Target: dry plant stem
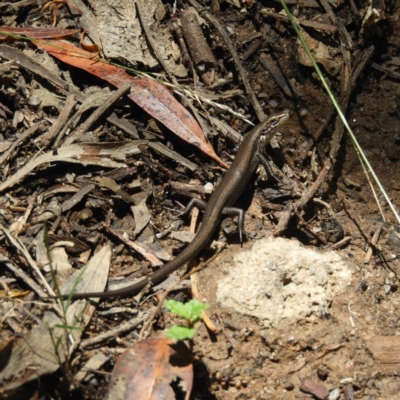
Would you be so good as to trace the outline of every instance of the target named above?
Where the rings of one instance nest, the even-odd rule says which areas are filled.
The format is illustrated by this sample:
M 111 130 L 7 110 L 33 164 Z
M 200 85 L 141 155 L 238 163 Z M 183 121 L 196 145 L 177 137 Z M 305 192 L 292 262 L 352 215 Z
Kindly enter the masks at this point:
M 344 237 L 343 239 L 336 243 L 328 247 L 332 250 L 337 250 L 345 246 L 351 242 L 352 238 L 351 236 L 346 236 L 348 237 Z
M 319 175 L 312 185 L 308 188 L 305 191 L 300 199 L 296 201 L 293 205 L 293 210 L 297 211 L 299 209 L 303 208 L 314 195 L 327 176 L 332 167 L 332 163 L 330 159 L 327 159 L 324 166 L 321 171 Z
M 79 102 L 83 102 L 88 97 L 75 88 L 68 85 L 68 83 L 37 63 L 21 51 L 9 46 L 0 44 L 0 55 L 8 60 L 13 60 L 20 66 L 33 73 L 43 79 L 47 80 L 55 86 L 56 86 L 57 90 L 66 96 L 73 94 Z M 119 119 L 115 114 L 111 114 L 107 119 L 108 122 L 116 126 L 132 136 L 136 138 L 139 138 L 135 127 L 128 121 L 124 119 Z
M 309 225 L 304 219 L 301 215 L 298 215 L 298 225 L 303 228 L 304 231 L 306 231 L 318 241 L 322 243 L 322 244 L 326 246 L 327 244 L 327 242 L 324 237 L 320 236 L 313 232 L 313 231 L 309 226 Z
M 64 107 L 60 113 L 59 116 L 48 132 L 42 136 L 40 141 L 42 148 L 46 148 L 54 137 L 56 137 L 64 126 L 70 117 L 77 103 L 74 95 L 70 94 L 67 98 Z
M 28 219 L 33 209 L 36 199 L 36 197 L 37 193 L 35 192 L 34 194 L 30 196 L 27 209 L 23 217 L 19 222 L 18 220 L 18 228 L 16 232 L 15 233 L 16 236 L 20 236 L 19 235 L 25 226 Z
M 376 63 L 372 63 L 371 67 L 381 72 L 386 75 L 396 79 L 400 79 L 400 73 L 393 71 L 390 69 L 386 67 L 384 67 Z
M 61 215 L 56 218 L 56 219 L 49 230 L 49 235 L 52 234 L 54 234 L 56 230 L 64 218 L 65 217 Z
M 353 75 L 351 72 L 350 51 L 344 51 L 344 69 L 342 85 L 342 99 L 340 103 L 340 107 L 342 111 L 347 109 L 348 104 L 352 90 L 354 89 L 357 78 L 364 68 L 365 64 L 371 56 L 373 51 L 370 46 L 363 54 L 360 58 L 365 63 L 354 69 Z M 333 165 L 336 159 L 337 152 L 340 146 L 340 142 L 342 138 L 344 127 L 344 122 L 338 115 L 331 148 L 329 155 Z M 381 211 L 382 216 L 384 216 L 383 211 L 382 211 L 374 188 L 369 178 L 369 174 L 367 172 L 366 175 L 377 203 Z M 361 157 L 359 157 L 362 165 L 363 165 Z
M 152 266 L 160 266 L 164 264 L 149 250 L 149 249 L 142 245 L 127 239 L 120 233 L 117 231 L 111 228 L 104 225 L 102 227 L 107 233 L 111 234 L 119 239 L 127 246 L 133 249 L 144 257 L 150 262 Z
M 244 61 L 248 59 L 252 54 L 256 52 L 262 43 L 263 42 L 262 39 L 256 39 L 258 40 L 254 40 L 247 49 L 241 56 L 241 60 Z
M 278 62 L 274 60 L 270 54 L 261 53 L 259 58 L 260 62 L 264 68 L 270 73 L 275 81 L 288 98 L 296 98 L 299 97 L 292 85 L 289 86 L 287 79 L 283 73 L 281 68 L 279 66 Z
M 199 287 L 198 282 L 199 284 L 198 273 L 191 275 L 192 297 L 200 302 L 202 301 L 200 296 Z M 218 333 L 220 330 L 215 325 L 208 314 L 207 310 L 203 310 L 202 313 L 202 317 L 203 323 L 207 326 L 208 330 L 212 331 L 214 333 Z
M 8 2 L 1 2 L 3 6 L 7 6 L 6 5 L 12 8 L 12 10 L 16 12 L 16 16 L 15 17 L 16 19 L 18 14 L 17 11 L 22 8 L 26 8 L 32 5 L 36 7 L 39 3 L 38 4 L 37 0 L 22 0 L 14 3 Z
M 323 123 L 321 125 L 314 133 L 312 137 L 313 138 L 308 139 L 300 146 L 299 163 L 303 164 L 305 160 L 308 156 L 308 154 L 311 149 L 325 130 L 329 124 L 335 111 L 335 107 L 333 105 L 332 108 L 324 119 Z
M 53 296 L 55 295 L 52 289 L 44 277 L 29 253 L 21 241 L 10 234 L 10 233 L 5 227 L 0 224 L 0 228 L 4 233 L 10 241 L 20 252 L 25 258 L 31 267 L 41 279 L 45 288 L 47 289 L 49 294 Z M 40 293 L 36 293 L 42 297 L 48 296 L 40 289 Z
M 291 216 L 292 210 L 292 205 L 289 201 L 285 206 L 285 209 L 281 216 L 281 217 L 273 233 L 274 236 L 278 236 L 282 234 L 286 229 Z
M 180 12 L 180 18 L 182 30 L 186 42 L 192 59 L 195 70 L 201 77 L 206 86 L 212 85 L 214 82 L 215 69 L 217 64 L 213 54 L 205 39 L 204 34 L 201 28 L 196 14 L 189 10 L 181 9 Z M 196 67 L 204 66 L 204 69 L 196 68 Z
M 192 273 L 190 277 L 191 281 L 192 289 L 192 297 L 196 299 L 201 302 L 201 299 L 199 294 L 198 285 L 198 273 Z M 217 333 L 217 329 L 212 322 L 205 309 L 202 312 L 202 317 L 203 321 L 210 330 Z M 192 216 L 190 228 L 190 232 L 195 233 L 196 229 L 196 222 L 198 218 L 199 212 L 198 208 L 194 207 L 192 212 Z M 190 261 L 190 266 L 194 265 L 194 260 Z M 217 250 L 216 254 L 218 254 L 222 249 L 222 247 Z
M 1 254 L 0 255 L 0 260 L 1 264 L 5 266 L 13 272 L 16 277 L 18 277 L 28 286 L 39 296 L 42 297 L 46 297 L 47 295 L 35 281 L 31 278 L 22 270 L 13 265 L 6 257 Z
M 371 45 L 368 49 L 364 50 L 358 59 L 353 62 L 356 67 L 353 70 L 351 78 L 351 91 L 355 88 L 356 81 L 366 66 L 372 56 L 374 49 Z M 312 139 L 309 139 L 307 143 L 301 151 L 300 162 L 303 163 L 309 152 L 314 142 L 318 140 L 318 139 L 329 123 L 336 108 L 332 107 L 332 110 L 328 114 L 324 122 L 318 130 L 314 134 Z
M 170 149 L 166 146 L 164 145 L 160 142 L 149 142 L 148 145 L 151 148 L 155 151 L 164 156 L 169 158 L 175 162 L 180 164 L 187 168 L 191 171 L 195 171 L 198 167 L 198 165 L 188 160 L 178 153 Z M 199 118 L 198 121 L 200 121 Z
M 18 138 L 12 144 L 8 150 L 4 152 L 0 158 L 0 165 L 2 165 L 9 157 L 16 148 L 25 140 L 36 133 L 39 128 L 41 123 L 36 123 L 29 128 Z
M 163 320 L 163 327 L 165 327 L 171 324 L 171 319 L 172 321 L 171 315 L 168 310 L 164 307 L 161 311 L 161 315 Z M 158 303 L 163 302 L 163 292 L 157 292 L 156 294 L 155 292 L 155 297 Z
M 192 216 L 191 220 L 190 229 L 189 229 L 191 233 L 195 234 L 196 232 L 196 225 L 197 219 L 199 215 L 200 212 L 198 208 L 196 207 L 195 206 L 192 210 Z
M 97 122 L 100 117 L 117 101 L 123 96 L 129 92 L 131 88 L 130 84 L 125 84 L 116 91 L 111 94 L 102 106 L 98 107 L 82 125 L 77 129 L 64 141 L 64 145 L 67 145 L 71 144 L 77 140 L 86 132 L 90 129 L 95 122 Z
M 171 191 L 171 196 L 174 197 L 176 193 L 177 194 L 182 195 L 186 197 L 195 197 L 201 199 L 205 197 L 203 197 L 206 193 L 205 189 L 203 185 L 189 184 L 184 183 L 175 181 L 171 181 L 170 183 Z
M 323 167 L 314 183 L 303 193 L 302 197 L 293 204 L 293 211 L 297 212 L 299 209 L 303 208 L 314 195 L 327 176 L 335 163 L 336 157 L 344 131 L 344 125 L 339 115 L 338 117 L 337 115 L 335 129 L 333 135 L 332 143 L 328 158 L 325 161 Z M 342 83 L 342 93 L 340 105 L 342 112 L 347 109 L 348 103 L 350 98 L 351 92 L 355 85 L 354 84 L 364 68 L 371 55 L 372 56 L 371 47 L 364 52 L 365 57 L 360 57 L 364 64 L 354 69 L 353 75 L 351 75 L 350 52 L 346 51 L 344 53 L 344 70 L 342 74 L 343 78 Z M 273 235 L 280 235 L 286 228 L 289 221 L 287 212 L 285 212 L 278 224 L 278 226 Z
M 211 123 L 215 128 L 226 136 L 231 140 L 237 145 L 238 145 L 242 142 L 243 138 L 244 137 L 226 123 L 225 122 L 214 117 L 210 115 L 207 115 Z M 201 113 L 202 116 L 205 116 L 205 113 Z
M 367 252 L 364 259 L 364 264 L 368 264 L 370 263 L 373 252 L 373 247 L 375 247 L 378 241 L 379 237 L 384 225 L 384 223 L 379 223 L 374 234 L 372 238 Z
M 344 54 L 344 72 L 343 74 L 344 78 L 342 86 L 342 99 L 340 105 L 342 111 L 347 109 L 348 104 L 352 90 L 355 88 L 355 84 L 362 71 L 363 71 L 373 52 L 373 47 L 371 47 L 366 50 L 360 58 L 359 63 L 351 75 L 350 56 L 350 52 L 346 51 Z M 338 115 L 332 144 L 331 149 L 329 155 L 332 160 L 336 160 L 336 155 L 339 148 L 343 133 L 343 122 Z
M 266 116 L 251 87 L 249 82 L 247 78 L 247 73 L 242 64 L 237 54 L 233 44 L 229 37 L 224 29 L 216 19 L 195 0 L 188 0 L 189 3 L 205 18 L 211 23 L 218 32 L 223 39 L 228 48 L 230 52 L 244 84 L 258 118 L 260 121 L 264 120 Z
M 110 330 L 104 333 L 89 339 L 82 341 L 80 347 L 82 348 L 86 348 L 97 345 L 107 340 L 113 339 L 118 336 L 125 333 L 129 332 L 135 328 L 139 325 L 144 323 L 148 318 L 151 313 L 152 313 L 153 309 L 151 309 L 140 316 L 136 316 L 132 318 L 128 321 L 118 326 L 118 328 Z
M 284 207 L 282 204 L 278 204 L 272 203 L 268 201 L 264 200 L 263 200 L 261 201 L 260 202 L 260 206 L 261 206 L 263 210 L 273 211 L 277 211 L 280 212 L 284 211 Z
M 201 104 L 201 101 L 214 107 L 224 110 L 246 122 L 250 125 L 254 127 L 254 123 L 247 119 L 241 114 L 222 104 L 214 102 L 206 97 L 201 95 L 194 91 L 188 89 L 180 85 L 179 86 L 171 84 L 166 82 L 162 82 L 165 86 L 173 88 L 173 92 L 180 96 L 184 94 L 190 98 L 195 100 Z M 152 79 L 152 77 L 144 74 L 144 75 Z
M 342 78 L 341 85 L 342 83 L 342 92 L 340 104 L 340 108 L 344 114 L 346 112 L 351 92 L 352 84 L 351 72 L 350 57 L 350 51 L 344 51 L 343 56 L 344 63 L 343 64 L 343 73 L 341 74 Z M 332 141 L 331 148 L 329 153 L 329 157 L 333 166 L 335 162 L 337 154 L 344 131 L 344 124 L 342 120 L 339 115 L 336 118 L 335 129 L 332 137 Z
M 361 162 L 367 178 L 370 182 L 369 175 L 370 173 L 372 175 L 381 192 L 390 208 L 393 213 L 398 221 L 400 222 L 400 217 L 397 211 L 385 190 L 371 166 L 369 161 L 359 144 L 352 132 L 350 127 L 339 105 L 330 90 L 330 89 L 317 64 L 300 33 L 300 32 L 296 24 L 293 24 L 293 26 L 309 56 L 315 69 L 317 70 L 319 75 L 326 90 L 329 94 L 332 101 L 338 109 L 338 112 L 344 124 L 351 135 L 351 138 L 354 144 L 354 146 L 359 154 Z M 287 7 L 283 0 L 280 1 L 285 10 L 289 16 L 290 12 Z
M 180 12 L 180 18 L 182 27 L 182 31 L 190 53 L 195 66 L 204 65 L 211 65 L 216 66 L 216 62 L 213 54 L 204 37 L 204 35 L 199 23 L 197 17 L 193 12 L 182 9 Z
M 321 3 L 329 17 L 335 26 L 337 26 L 339 30 L 340 37 L 342 44 L 344 44 L 346 48 L 347 49 L 351 50 L 354 46 L 354 44 L 342 21 L 336 17 L 330 5 L 327 0 L 321 0 Z
M 178 40 L 178 42 L 180 46 L 181 52 L 182 62 L 186 67 L 195 77 L 193 64 L 189 55 L 187 47 L 183 37 L 182 28 L 178 25 L 177 21 L 176 16 L 175 14 L 172 18 L 172 28 Z M 195 81 L 195 87 L 198 82 Z
M 333 25 L 306 20 L 297 20 L 296 18 L 296 23 L 301 26 L 309 27 L 315 29 L 330 32 L 335 32 L 339 29 L 337 27 Z M 270 11 L 266 9 L 263 9 L 259 12 L 264 16 L 270 16 L 278 20 L 290 21 L 289 20 L 289 18 L 285 15 L 279 14 L 275 12 Z
M 109 189 L 110 190 L 122 199 L 127 203 L 132 205 L 136 205 L 136 204 L 132 197 L 123 189 L 117 184 L 115 180 L 107 178 L 108 177 L 99 177 L 94 180 L 99 184 L 100 187 Z
M 208 127 L 204 122 L 203 118 L 201 117 L 197 111 L 197 110 L 193 105 L 192 101 L 189 100 L 186 96 L 182 94 L 181 96 L 182 100 L 182 103 L 185 107 L 190 108 L 191 111 L 195 117 L 200 126 L 203 131 L 206 138 L 207 139 L 211 138 L 210 137 L 210 133 Z
M 171 291 L 173 291 L 176 286 L 184 280 L 191 276 L 192 274 L 201 270 L 209 264 L 215 260 L 222 248 L 221 246 L 217 251 L 212 257 L 205 262 L 203 262 L 198 266 L 186 274 L 178 281 L 171 285 L 171 287 L 166 290 L 163 294 L 159 303 L 148 320 L 143 326 L 139 335 L 139 340 L 143 340 L 145 332 L 149 327 L 156 316 L 160 310 L 166 298 Z
M 1 325 L 1 327 L 4 323 L 5 322 L 14 333 L 17 336 L 23 337 L 23 329 L 14 318 L 8 315 L 6 315 L 4 319 L 4 321 L 0 321 Z M 12 310 L 11 308 L 10 312 Z
M 9 46 L 5 45 L 0 45 L 0 55 L 5 58 L 9 60 L 14 60 L 20 66 L 40 77 L 50 82 L 57 87 L 59 91 L 67 96 L 70 94 L 72 94 L 76 96 L 78 100 L 82 102 L 86 97 L 80 91 L 68 86 L 68 83 L 42 66 L 32 59 L 26 55 L 21 51 Z
M 356 6 L 354 0 L 350 0 L 350 3 L 351 9 L 355 18 L 357 19 L 361 19 L 361 15 Z
M 61 210 L 63 214 L 70 210 L 71 209 L 77 204 L 82 201 L 82 199 L 90 193 L 95 188 L 95 184 L 88 184 L 80 189 L 80 190 L 67 200 L 62 203 L 61 206 Z
M 319 198 L 314 198 L 313 201 L 322 205 L 327 209 L 328 213 L 332 218 L 336 218 L 335 214 L 330 205 L 327 203 L 323 201 Z
M 147 6 L 142 3 L 142 0 L 137 0 L 136 3 L 137 8 L 142 27 L 147 39 L 149 42 L 152 49 L 158 60 L 163 67 L 168 76 L 172 77 L 173 76 L 174 76 L 173 72 L 169 69 L 167 64 L 164 61 L 162 54 L 160 54 L 157 43 L 155 41 L 150 30 L 149 25 L 144 16 L 142 9 L 143 5 L 145 7 Z
M 352 86 L 352 90 L 353 90 L 357 80 L 361 73 L 365 68 L 367 64 L 370 60 L 373 54 L 374 50 L 374 46 L 370 46 L 362 52 L 358 58 L 354 60 L 353 65 L 355 65 L 355 68 L 353 69 L 352 76 L 352 80 L 351 84 Z

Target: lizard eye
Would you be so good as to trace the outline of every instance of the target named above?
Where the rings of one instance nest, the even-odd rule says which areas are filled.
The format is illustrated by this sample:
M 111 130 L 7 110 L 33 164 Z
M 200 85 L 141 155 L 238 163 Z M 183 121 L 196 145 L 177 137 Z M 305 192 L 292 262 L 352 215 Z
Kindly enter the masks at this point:
M 272 127 L 276 126 L 278 122 L 278 119 L 275 119 L 275 118 L 271 120 L 270 123 Z

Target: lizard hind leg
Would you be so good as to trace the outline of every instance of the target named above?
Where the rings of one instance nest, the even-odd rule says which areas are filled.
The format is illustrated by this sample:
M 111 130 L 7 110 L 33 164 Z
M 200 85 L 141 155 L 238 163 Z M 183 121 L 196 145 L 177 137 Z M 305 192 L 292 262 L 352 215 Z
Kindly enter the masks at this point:
M 172 219 L 175 220 L 185 218 L 189 216 L 193 208 L 196 207 L 204 211 L 205 208 L 207 204 L 205 201 L 196 198 L 192 198 L 186 207 L 184 211 L 180 213 Z
M 241 244 L 243 241 L 243 236 L 248 237 L 254 239 L 259 239 L 263 237 L 263 236 L 258 237 L 257 234 L 251 234 L 246 232 L 244 228 L 244 222 L 245 214 L 243 209 L 235 207 L 225 207 L 222 212 L 223 215 L 226 215 L 231 216 L 236 215 L 238 216 L 238 220 L 237 225 Z

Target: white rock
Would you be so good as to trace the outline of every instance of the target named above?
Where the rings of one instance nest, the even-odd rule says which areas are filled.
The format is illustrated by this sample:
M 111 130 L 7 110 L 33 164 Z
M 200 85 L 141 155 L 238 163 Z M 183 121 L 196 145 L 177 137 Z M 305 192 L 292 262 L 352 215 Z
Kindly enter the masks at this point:
M 234 256 L 232 266 L 226 269 L 226 275 L 218 281 L 216 297 L 219 305 L 232 308 L 241 313 L 258 317 L 267 321 L 266 326 L 270 324 L 275 326 L 282 321 L 295 322 L 305 318 L 313 314 L 319 316 L 326 313 L 335 295 L 346 290 L 346 285 L 351 279 L 351 271 L 348 264 L 334 251 L 317 251 L 305 248 L 296 241 L 272 237 L 255 241 L 251 251 L 242 251 Z

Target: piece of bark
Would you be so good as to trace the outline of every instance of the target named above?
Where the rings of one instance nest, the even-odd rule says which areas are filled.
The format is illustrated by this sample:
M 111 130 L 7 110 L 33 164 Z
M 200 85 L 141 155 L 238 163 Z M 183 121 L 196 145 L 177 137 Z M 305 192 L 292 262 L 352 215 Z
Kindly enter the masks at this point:
M 297 99 L 298 95 L 293 87 L 288 85 L 288 79 L 283 75 L 282 70 L 276 63 L 271 57 L 273 56 L 262 53 L 260 56 L 260 61 L 263 66 L 273 77 L 276 82 L 285 94 L 287 96 L 290 98 L 295 97 Z
M 151 218 L 151 214 L 148 209 L 147 204 L 146 205 L 147 198 L 145 198 L 137 205 L 131 206 L 131 210 L 133 215 L 134 215 L 135 221 L 135 228 L 133 234 L 135 236 L 139 234 L 147 225 L 150 222 Z
M 182 165 L 192 171 L 196 170 L 198 166 L 180 155 L 176 152 L 170 149 L 161 143 L 159 142 L 149 142 L 148 144 L 150 148 L 151 148 L 160 154 L 161 154 Z
M 195 197 L 201 199 L 205 198 L 204 197 L 205 192 L 206 193 L 204 185 L 188 184 L 172 181 L 170 184 L 172 192 L 172 194 L 180 194 L 189 197 Z
M 98 108 L 92 113 L 81 126 L 77 129 L 65 140 L 64 145 L 72 144 L 80 139 L 98 120 L 101 116 L 123 96 L 129 92 L 130 92 L 131 88 L 129 84 L 124 84 L 117 90 L 112 92 Z
M 138 154 L 142 151 L 138 147 L 148 143 L 144 140 L 136 140 L 138 141 L 107 143 L 87 143 L 73 144 L 69 146 L 62 147 L 57 150 L 57 155 L 52 152 L 48 152 L 31 160 L 22 167 L 13 175 L 0 185 L 0 192 L 5 190 L 13 186 L 21 180 L 36 168 L 43 164 L 48 166 L 55 162 L 62 162 L 75 163 L 85 165 L 96 165 L 108 168 L 112 168 L 127 167 L 127 164 L 117 162 L 111 159 L 123 159 L 128 155 Z
M 216 62 L 214 56 L 205 39 L 196 15 L 189 11 L 181 10 L 180 15 L 182 26 L 182 30 L 193 61 L 196 68 L 204 65 L 205 70 L 207 69 L 216 67 Z
M 75 96 L 71 94 L 72 95 L 68 95 L 66 102 L 57 119 L 46 134 L 43 135 L 40 139 L 40 145 L 46 148 L 53 138 L 57 136 L 63 127 L 65 126 L 77 103 Z
M 303 391 L 311 394 L 317 398 L 322 400 L 326 399 L 329 395 L 329 391 L 327 390 L 325 386 L 313 380 L 309 377 L 307 377 L 302 380 L 302 382 L 299 388 Z
M 8 149 L 0 158 L 0 165 L 2 165 L 8 158 L 11 154 L 23 141 L 36 133 L 40 127 L 41 123 L 36 123 L 33 125 L 24 132 L 18 139 L 14 141 Z
M 62 212 L 68 211 L 81 201 L 83 198 L 95 188 L 95 184 L 89 184 L 82 188 L 70 198 L 63 203 L 61 204 L 61 208 Z
M 370 334 L 366 334 L 364 338 L 367 347 L 371 352 L 374 358 L 377 363 L 377 368 L 385 374 L 400 374 L 400 336 L 383 336 Z

